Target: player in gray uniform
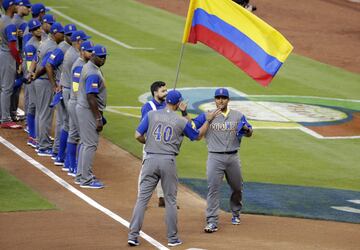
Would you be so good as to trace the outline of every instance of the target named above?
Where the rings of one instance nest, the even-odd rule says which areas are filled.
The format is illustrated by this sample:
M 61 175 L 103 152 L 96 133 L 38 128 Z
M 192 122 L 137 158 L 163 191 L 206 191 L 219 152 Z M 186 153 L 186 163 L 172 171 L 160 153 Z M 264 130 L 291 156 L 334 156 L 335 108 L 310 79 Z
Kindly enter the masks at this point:
M 81 147 L 79 153 L 78 172 L 76 178 L 80 183 L 80 188 L 93 188 L 98 189 L 104 187 L 103 183 L 96 179 L 92 170 L 93 161 L 98 144 L 99 138 L 99 132 L 102 131 L 104 125 L 103 112 L 106 106 L 106 101 L 107 93 L 104 78 L 100 68 L 105 64 L 107 52 L 105 47 L 101 45 L 96 45 L 93 49 L 93 56 L 83 67 L 81 74 L 78 95 L 78 101 L 76 107 L 76 113 L 79 121 L 81 121 L 80 136 Z
M 36 95 L 36 123 L 38 127 L 38 132 L 37 136 L 38 140 L 38 156 L 52 156 L 52 143 L 50 137 L 50 130 L 52 122 L 52 118 L 53 114 L 52 110 L 49 106 L 54 92 L 57 88 L 56 84 L 50 82 L 47 72 L 46 67 L 52 53 L 57 47 L 60 42 L 64 40 L 64 30 L 63 26 L 59 23 L 54 23 L 51 28 L 51 36 L 47 39 L 39 46 L 38 55 L 38 62 L 35 74 L 33 76 Z
M 18 44 L 18 49 L 21 55 L 23 55 L 23 35 L 27 25 L 27 23 L 24 19 L 24 17 L 29 15 L 30 13 L 31 4 L 29 0 L 16 0 L 17 10 L 17 14 L 15 14 L 13 18 L 13 22 L 16 26 L 17 28 Z M 23 117 L 18 116 L 17 112 L 19 101 L 20 94 L 21 90 L 21 86 L 14 88 L 11 98 L 10 112 L 12 120 L 15 121 L 23 120 L 25 118 Z M 25 62 L 23 60 L 22 69 L 22 73 L 17 75 L 17 78 L 23 78 L 23 74 L 26 68 Z M 25 112 L 26 112 L 28 103 L 26 100 L 24 103 L 25 108 Z
M 243 181 L 241 173 L 241 165 L 238 153 L 240 146 L 242 136 L 250 137 L 252 134 L 252 126 L 247 122 L 246 118 L 241 112 L 228 108 L 229 96 L 228 90 L 224 88 L 220 88 L 215 91 L 215 103 L 217 108 L 220 108 L 222 113 L 210 122 L 209 128 L 205 136 L 208 149 L 207 172 L 208 189 L 206 217 L 207 224 L 203 231 L 210 233 L 218 231 L 219 200 L 220 190 L 224 175 L 228 183 L 232 190 L 232 194 L 230 198 L 230 208 L 232 212 L 232 224 L 236 225 L 240 224 L 240 214 L 242 206 L 242 195 Z M 194 119 L 196 127 L 200 126 L 205 120 L 205 115 L 202 114 Z
M 2 128 L 15 129 L 22 127 L 11 121 L 10 108 L 10 99 L 13 92 L 13 88 L 16 76 L 16 73 L 21 71 L 22 58 L 17 48 L 17 32 L 16 25 L 12 23 L 12 18 L 16 12 L 15 2 L 10 0 L 4 0 L 2 4 L 6 14 L 2 16 L 0 20 L 0 62 L 0 93 L 1 126 Z
M 36 68 L 37 60 L 37 52 L 39 47 L 42 40 L 42 34 L 41 23 L 37 19 L 33 19 L 28 22 L 29 31 L 33 34 L 31 38 L 24 47 L 25 63 L 26 67 L 24 71 L 24 75 L 25 75 L 27 79 L 30 79 L 32 75 Z M 28 129 L 28 133 L 29 137 L 28 138 L 27 145 L 32 146 L 30 147 L 37 148 L 36 136 L 37 137 L 35 121 L 36 107 L 36 96 L 34 83 L 30 81 L 30 84 L 25 84 L 25 92 L 28 97 L 28 101 L 26 113 L 26 118 Z
M 68 135 L 67 131 L 63 131 L 62 129 L 64 118 L 65 108 L 65 104 L 62 100 L 58 105 L 55 106 L 56 119 L 55 120 L 55 135 L 54 142 L 52 150 L 53 150 L 52 159 L 54 160 L 54 164 L 58 166 L 63 166 L 65 162 L 65 152 L 67 139 Z M 63 41 L 59 44 L 58 49 L 56 53 L 54 53 L 55 58 L 51 68 L 49 67 L 50 72 L 52 67 L 56 72 L 56 80 L 57 86 L 59 86 L 58 91 L 62 91 L 60 83 L 64 57 L 66 52 L 71 46 L 71 34 L 76 30 L 76 26 L 73 24 L 69 24 L 64 26 L 64 32 L 65 36 Z M 67 171 L 68 169 L 67 167 L 63 167 L 62 170 Z
M 168 92 L 166 99 L 166 108 L 155 111 L 150 111 L 142 120 L 135 133 L 135 138 L 140 142 L 145 144 L 145 149 L 146 155 L 143 164 L 141 175 L 140 190 L 129 227 L 130 231 L 128 235 L 128 243 L 131 247 L 139 245 L 138 237 L 143 223 L 146 207 L 156 186 L 160 179 L 164 193 L 165 203 L 168 246 L 176 246 L 182 244 L 178 237 L 177 222 L 177 209 L 176 205 L 177 187 L 178 180 L 177 175 L 175 159 L 179 152 L 181 144 L 185 135 L 192 140 L 200 140 L 205 133 L 208 127 L 208 122 L 215 117 L 216 112 L 208 113 L 207 120 L 198 131 L 192 127 L 191 123 L 184 118 L 179 116 L 175 111 L 178 109 L 182 99 L 181 93 L 177 90 L 173 90 Z
M 77 147 L 80 139 L 79 130 L 79 124 L 76 113 L 77 94 L 79 87 L 80 78 L 83 67 L 91 58 L 94 44 L 90 41 L 84 41 L 81 45 L 80 52 L 80 56 L 74 63 L 71 70 L 72 74 L 72 81 L 70 91 L 70 98 L 67 105 L 67 109 L 69 114 L 69 134 L 67 144 L 66 156 L 69 160 L 69 171 L 68 175 L 74 176 L 75 178 L 77 171 L 77 157 L 76 159 L 77 151 Z
M 74 63 L 79 56 L 80 51 L 80 47 L 83 41 L 85 41 L 91 37 L 86 35 L 84 31 L 80 30 L 72 32 L 71 38 L 72 46 L 65 51 L 64 59 L 62 65 L 60 81 L 59 83 L 61 87 L 63 99 L 61 109 L 61 121 L 60 144 L 58 155 L 54 163 L 56 165 L 64 163 L 66 152 L 66 148 L 68 136 L 69 126 L 69 116 L 67 108 L 67 105 L 70 98 L 70 89 L 72 81 L 72 74 L 71 69 Z M 67 163 L 64 167 L 64 170 L 69 170 L 69 159 L 67 159 Z

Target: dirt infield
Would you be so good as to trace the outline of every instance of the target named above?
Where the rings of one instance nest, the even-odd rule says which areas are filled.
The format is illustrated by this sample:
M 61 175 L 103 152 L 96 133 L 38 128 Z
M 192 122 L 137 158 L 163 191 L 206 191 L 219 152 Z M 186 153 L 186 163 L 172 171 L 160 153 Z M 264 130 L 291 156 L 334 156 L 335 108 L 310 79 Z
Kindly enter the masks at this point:
M 0 143 L 0 166 L 14 175 L 54 204 L 58 210 L 8 213 L 0 213 L 0 249 L 127 249 L 127 228 L 98 210 L 92 207 L 25 161 Z M 230 225 L 230 215 L 222 212 L 219 226 L 220 230 L 214 234 L 206 234 L 202 232 L 204 221 L 205 201 L 184 187 L 179 186 L 178 202 L 180 206 L 179 215 L 179 234 L 184 244 L 176 249 L 200 248 L 207 249 L 360 249 L 360 226 L 356 224 L 254 215 L 244 215 L 241 226 Z M 339 0 L 320 1 L 266 0 L 252 0 L 258 7 L 257 14 L 281 31 L 294 44 L 296 53 L 356 72 L 360 72 L 359 28 L 360 8 L 357 4 Z M 54 165 L 50 159 L 36 156 L 34 150 L 25 145 L 26 135 L 24 131 L 0 130 L 0 135 L 82 192 L 129 222 L 137 191 L 137 180 L 141 162 L 136 158 L 105 139 L 101 139 L 95 162 L 94 173 L 105 183 L 106 188 L 102 190 L 85 190 L 72 183 L 72 179 Z M 164 209 L 157 208 L 155 198 L 148 207 L 143 228 L 144 232 L 163 244 L 166 244 L 164 217 Z M 185 15 L 188 1 L 180 0 L 138 0 Z M 135 249 L 153 249 L 152 245 L 141 239 L 141 245 Z

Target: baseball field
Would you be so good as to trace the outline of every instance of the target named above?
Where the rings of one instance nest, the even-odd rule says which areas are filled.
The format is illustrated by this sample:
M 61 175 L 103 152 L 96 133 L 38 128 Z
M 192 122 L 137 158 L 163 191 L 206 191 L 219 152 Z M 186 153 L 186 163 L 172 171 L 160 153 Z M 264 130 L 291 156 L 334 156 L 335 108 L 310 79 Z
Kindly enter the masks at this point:
M 242 110 L 254 127 L 254 136 L 243 140 L 240 153 L 245 184 L 244 217 L 242 225 L 236 228 L 229 223 L 228 186 L 224 184 L 222 191 L 220 231 L 212 236 L 202 234 L 207 187 L 205 166 L 207 155 L 206 143 L 184 140 L 177 162 L 180 185 L 179 196 L 179 233 L 185 243 L 179 249 L 199 248 L 204 249 L 265 249 L 359 249 L 360 241 L 360 55 L 359 45 L 360 4 L 354 1 L 338 0 L 325 1 L 313 0 L 311 5 L 297 1 L 253 0 L 259 9 L 254 13 L 285 35 L 295 48 L 271 84 L 265 88 L 257 83 L 223 57 L 202 44 L 186 45 L 177 86 L 187 101 L 189 113 L 194 116 L 213 107 L 213 95 L 215 87 L 226 87 L 230 89 L 231 107 Z M 0 239 L 0 244 L 7 249 L 126 249 L 127 226 L 136 197 L 137 178 L 141 164 L 142 146 L 135 140 L 133 135 L 140 118 L 140 107 L 150 98 L 149 85 L 156 80 L 165 81 L 170 89 L 174 84 L 188 2 L 183 0 L 140 0 L 103 1 L 89 0 L 43 0 L 44 4 L 52 8 L 51 12 L 61 24 L 74 23 L 93 37 L 92 41 L 106 46 L 110 54 L 103 69 L 108 91 L 108 107 L 105 113 L 107 121 L 95 160 L 94 172 L 106 184 L 103 190 L 81 190 L 49 160 L 37 157 L 27 145 L 25 131 L 0 131 L 0 212 Z M 147 211 L 140 249 L 165 248 L 164 210 L 157 207 L 155 197 Z M 15 190 L 19 193 L 10 197 L 11 190 Z M 36 164 L 23 154 L 36 160 Z M 16 197 L 32 197 L 27 200 Z

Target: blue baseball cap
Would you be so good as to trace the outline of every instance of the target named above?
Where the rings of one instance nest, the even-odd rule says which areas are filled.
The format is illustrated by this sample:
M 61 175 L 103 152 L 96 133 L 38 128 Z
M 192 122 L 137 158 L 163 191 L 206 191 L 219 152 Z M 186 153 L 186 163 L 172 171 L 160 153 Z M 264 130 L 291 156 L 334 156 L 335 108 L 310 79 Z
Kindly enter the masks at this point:
M 73 32 L 77 30 L 76 26 L 74 25 L 76 24 L 67 24 L 69 25 L 65 25 L 64 30 L 64 34 L 68 36 L 71 36 Z
M 107 54 L 107 52 L 106 47 L 103 46 L 99 44 L 97 46 L 96 44 L 93 48 L 93 54 L 96 56 L 106 56 Z
M 46 8 L 44 4 L 40 3 L 35 3 L 37 4 L 33 4 L 31 7 L 32 14 L 33 16 L 37 16 L 42 12 L 46 12 L 50 10 L 51 9 Z
M 85 32 L 81 30 L 76 30 L 78 31 L 74 31 L 71 36 L 71 41 L 74 42 L 80 40 L 86 41 L 87 40 L 92 37 L 88 36 L 87 36 Z
M 25 6 L 29 8 L 32 6 L 32 5 L 29 0 L 16 0 L 15 3 L 17 5 L 21 6 Z
M 28 23 L 29 31 L 32 31 L 38 29 L 40 26 L 41 28 L 41 22 L 37 19 L 31 19 Z
M 63 98 L 62 91 L 59 92 L 55 93 L 57 94 L 54 94 L 52 101 L 49 106 L 51 108 L 55 107 Z
M 6 10 L 11 6 L 15 5 L 16 3 L 16 1 L 14 0 L 3 0 L 2 5 L 4 9 L 5 10 Z
M 176 90 L 173 90 L 169 91 L 166 97 L 166 101 L 167 103 L 174 104 L 174 105 L 182 101 L 183 100 L 182 96 L 180 92 Z
M 26 22 L 21 24 L 20 24 L 19 28 L 23 33 L 25 31 L 27 27 L 27 23 Z
M 52 34 L 59 33 L 64 33 L 64 28 L 60 23 L 56 22 L 53 24 L 52 25 L 50 31 Z
M 47 14 L 43 16 L 42 21 L 43 23 L 47 23 L 52 25 L 52 24 L 56 22 L 54 16 L 50 14 Z
M 91 41 L 87 40 L 89 41 L 84 41 L 81 45 L 81 50 L 92 52 L 93 51 L 93 47 L 94 45 Z
M 216 88 L 215 94 L 214 96 L 216 97 L 221 96 L 229 98 L 229 93 L 227 89 L 225 88 L 218 88 L 217 90 Z

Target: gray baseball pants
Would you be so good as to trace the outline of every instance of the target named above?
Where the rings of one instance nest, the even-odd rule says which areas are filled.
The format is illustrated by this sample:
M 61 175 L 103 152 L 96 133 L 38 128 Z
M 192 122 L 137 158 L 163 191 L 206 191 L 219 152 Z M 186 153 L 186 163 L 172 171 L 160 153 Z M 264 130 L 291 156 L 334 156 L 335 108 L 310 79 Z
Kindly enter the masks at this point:
M 33 81 L 32 83 L 28 84 L 25 85 L 25 92 L 28 96 L 28 101 L 27 108 L 26 110 L 27 114 L 35 115 L 36 111 L 36 95 L 34 83 Z
M 79 121 L 82 121 L 82 125 L 80 131 L 80 138 L 81 146 L 79 154 L 78 170 L 76 178 L 77 182 L 78 181 L 82 184 L 87 184 L 92 181 L 95 177 L 92 170 L 93 168 L 93 163 L 99 140 L 99 134 L 96 130 L 96 121 L 94 116 L 90 109 L 85 108 L 79 105 L 76 105 L 76 113 Z
M 206 215 L 207 223 L 213 223 L 217 226 L 218 220 L 220 201 L 220 191 L 223 180 L 224 175 L 232 191 L 232 194 L 230 198 L 230 208 L 234 216 L 239 216 L 241 211 L 242 205 L 242 197 L 243 181 L 241 171 L 241 165 L 239 156 L 237 153 L 233 154 L 224 154 L 212 153 L 208 152 L 207 169 L 208 192 L 207 199 L 207 206 Z
M 144 161 L 141 173 L 140 189 L 134 209 L 130 225 L 130 231 L 127 237 L 131 240 L 137 239 L 143 223 L 146 207 L 161 177 L 164 195 L 166 214 L 167 236 L 169 242 L 178 239 L 177 218 L 177 207 L 176 203 L 178 179 L 177 174 L 175 156 L 153 154 L 155 155 L 148 156 Z
M 76 100 L 72 100 L 70 99 L 68 103 L 67 108 L 69 116 L 69 131 L 68 142 L 70 143 L 74 143 L 74 144 L 78 143 L 80 138 L 79 131 L 79 124 L 76 113 Z
M 13 88 L 16 76 L 16 63 L 15 59 L 11 56 L 10 52 L 0 51 L 0 57 L 1 61 L 0 66 L 0 95 L 1 117 L 1 121 L 4 122 L 11 121 L 10 108 L 10 104 L 11 96 L 13 92 Z
M 40 150 L 44 150 L 52 148 L 52 143 L 50 137 L 51 126 L 52 124 L 53 110 L 49 106 L 52 100 L 53 94 L 53 87 L 48 79 L 38 79 L 34 81 L 36 97 L 36 112 L 38 131 L 37 137 Z
M 55 107 L 55 133 L 54 131 L 55 136 L 54 140 L 53 149 L 52 147 L 53 152 L 57 154 L 59 151 L 60 141 L 60 137 L 62 125 L 63 118 L 63 113 L 64 107 L 63 109 L 64 104 L 63 101 L 60 101 Z
M 63 118 L 62 125 L 62 129 L 68 132 L 69 130 L 69 120 L 68 107 L 68 103 L 70 99 L 70 89 L 65 87 L 64 86 L 62 91 L 63 99 L 64 106 L 62 106 L 63 110 L 62 111 L 62 120 Z

